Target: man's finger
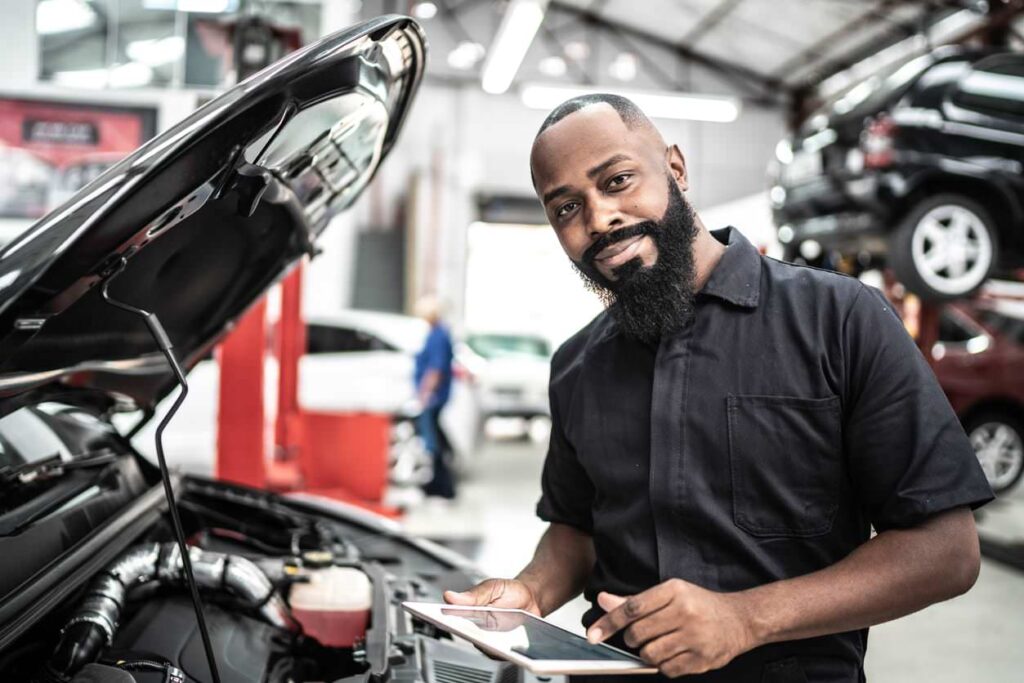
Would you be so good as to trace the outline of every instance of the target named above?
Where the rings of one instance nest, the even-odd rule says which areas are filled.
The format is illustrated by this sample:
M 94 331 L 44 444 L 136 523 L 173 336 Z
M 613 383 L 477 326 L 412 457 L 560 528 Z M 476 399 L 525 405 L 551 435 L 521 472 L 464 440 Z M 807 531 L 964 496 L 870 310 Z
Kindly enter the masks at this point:
M 597 597 L 597 601 L 600 607 L 606 612 L 610 612 L 620 606 L 628 598 L 606 592 L 600 592 Z
M 680 625 L 668 617 L 664 607 L 648 615 L 644 618 L 636 621 L 626 627 L 623 633 L 624 642 L 628 647 L 638 648 L 655 639 L 678 630 Z
M 660 671 L 664 675 L 673 678 L 681 676 L 685 674 L 702 673 L 708 669 L 694 651 L 684 651 L 658 666 Z
M 643 660 L 655 666 L 659 666 L 688 650 L 687 642 L 678 633 L 670 633 L 650 641 L 639 650 L 639 654 Z
M 600 642 L 628 625 L 652 612 L 661 608 L 670 602 L 672 597 L 672 591 L 665 588 L 663 583 L 650 589 L 629 597 L 617 607 L 606 614 L 594 623 L 587 632 L 587 637 L 590 642 L 595 643 Z

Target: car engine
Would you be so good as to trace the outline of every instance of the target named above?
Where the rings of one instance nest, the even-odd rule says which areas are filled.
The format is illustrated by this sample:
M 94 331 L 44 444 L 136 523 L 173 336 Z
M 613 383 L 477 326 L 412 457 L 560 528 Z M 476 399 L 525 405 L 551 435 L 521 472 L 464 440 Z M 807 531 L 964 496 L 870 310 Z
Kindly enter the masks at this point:
M 272 494 L 195 477 L 178 479 L 178 504 L 187 530 L 191 558 L 222 683 L 328 681 L 427 680 L 453 670 L 460 681 L 463 672 L 475 681 L 518 680 L 518 670 L 454 643 L 430 625 L 412 620 L 399 606 L 406 599 L 439 601 L 441 589 L 467 587 L 478 578 L 466 569 L 440 560 L 425 543 L 319 512 L 311 502 L 293 504 Z M 75 576 L 80 586 L 71 598 L 54 607 L 14 644 L 0 652 L 0 680 L 39 683 L 205 683 L 212 681 L 194 613 L 182 576 L 182 560 L 164 513 L 138 537 L 121 539 L 124 548 L 91 577 Z

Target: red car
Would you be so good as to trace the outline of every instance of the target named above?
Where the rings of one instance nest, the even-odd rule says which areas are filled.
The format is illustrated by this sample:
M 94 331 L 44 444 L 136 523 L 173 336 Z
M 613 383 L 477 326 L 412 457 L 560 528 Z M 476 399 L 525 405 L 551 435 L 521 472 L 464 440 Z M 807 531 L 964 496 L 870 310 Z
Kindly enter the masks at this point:
M 958 301 L 946 305 L 940 315 L 938 342 L 932 348 L 933 368 L 950 402 L 964 425 L 992 487 L 998 494 L 1017 484 L 1024 472 L 1024 303 L 994 300 Z

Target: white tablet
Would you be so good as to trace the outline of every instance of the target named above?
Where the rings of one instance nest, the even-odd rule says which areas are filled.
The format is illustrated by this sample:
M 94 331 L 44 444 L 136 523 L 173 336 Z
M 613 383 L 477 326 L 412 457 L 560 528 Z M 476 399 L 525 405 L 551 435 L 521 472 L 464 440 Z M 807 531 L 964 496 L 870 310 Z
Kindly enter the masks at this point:
M 513 662 L 535 674 L 546 675 L 579 674 L 650 674 L 658 671 L 631 654 L 605 644 L 592 644 L 582 637 L 552 624 L 526 611 L 488 607 L 466 607 L 433 603 L 404 602 L 403 608 L 422 619 L 471 642 L 487 653 Z

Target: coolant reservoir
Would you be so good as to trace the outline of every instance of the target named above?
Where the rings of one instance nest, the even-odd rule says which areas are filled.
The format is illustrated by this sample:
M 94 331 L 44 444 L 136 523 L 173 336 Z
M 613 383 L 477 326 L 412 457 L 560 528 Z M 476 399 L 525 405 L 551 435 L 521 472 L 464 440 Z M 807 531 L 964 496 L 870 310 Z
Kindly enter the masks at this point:
M 289 600 L 294 616 L 301 624 L 305 633 L 328 647 L 351 647 L 364 637 L 368 625 L 372 600 L 372 585 L 366 574 L 354 567 L 330 567 L 311 569 L 304 573 L 310 578 L 307 583 L 292 584 Z

